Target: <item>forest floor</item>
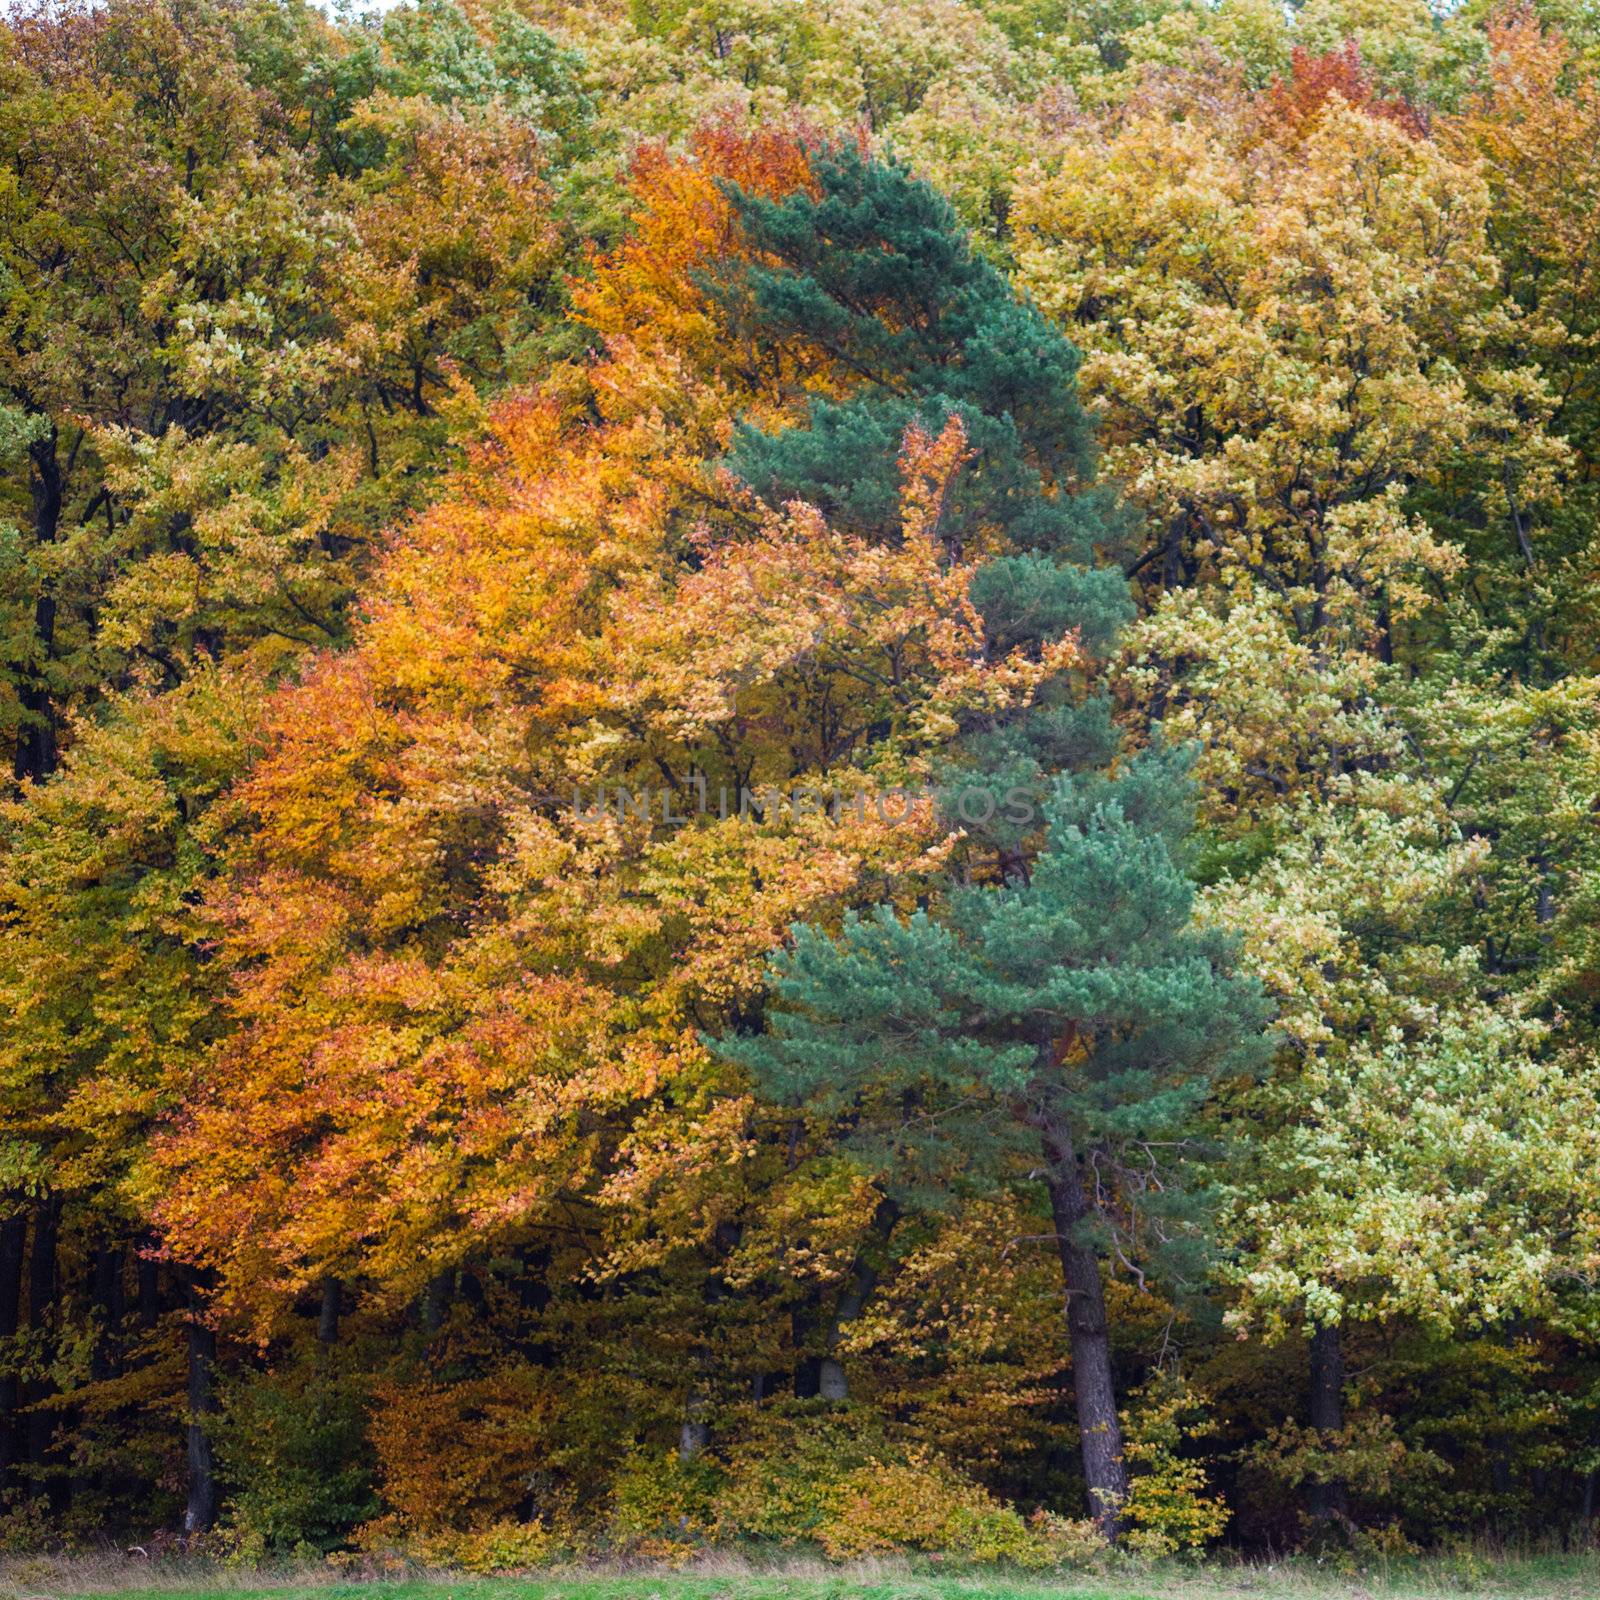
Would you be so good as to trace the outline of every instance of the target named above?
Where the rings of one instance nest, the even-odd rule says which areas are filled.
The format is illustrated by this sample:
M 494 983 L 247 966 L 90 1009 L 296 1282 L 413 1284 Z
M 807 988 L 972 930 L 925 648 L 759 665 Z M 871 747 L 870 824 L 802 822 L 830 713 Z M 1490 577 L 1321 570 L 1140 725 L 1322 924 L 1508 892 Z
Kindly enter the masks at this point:
M 489 1600 L 1448 1600 L 1465 1595 L 1514 1597 L 1518 1600 L 1596 1600 L 1600 1595 L 1600 1555 L 1496 1556 L 1469 1554 L 1397 1562 L 1352 1574 L 1310 1561 L 1144 1568 L 1115 1573 L 1039 1579 L 998 1572 L 944 1575 L 889 1562 L 833 1567 L 795 1562 L 775 1569 L 719 1557 L 685 1571 L 646 1568 L 578 1569 L 512 1578 L 483 1578 L 446 1572 L 357 1580 L 330 1568 L 310 1565 L 274 1571 L 229 1568 L 187 1561 L 132 1561 L 122 1557 L 0 1557 L 0 1600 L 72 1600 L 79 1596 L 119 1595 L 144 1600 Z

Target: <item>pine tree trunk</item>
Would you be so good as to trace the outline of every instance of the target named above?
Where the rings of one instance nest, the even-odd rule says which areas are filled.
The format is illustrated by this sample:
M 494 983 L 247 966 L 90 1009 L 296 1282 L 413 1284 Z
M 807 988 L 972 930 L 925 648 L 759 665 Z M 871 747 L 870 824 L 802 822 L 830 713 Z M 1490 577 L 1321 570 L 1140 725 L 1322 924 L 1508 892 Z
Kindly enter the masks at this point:
M 190 1535 L 208 1532 L 214 1523 L 218 1506 L 214 1453 L 203 1419 L 216 1409 L 213 1379 L 216 1354 L 215 1332 L 204 1319 L 204 1308 L 199 1281 L 192 1279 L 188 1287 L 187 1359 L 188 1367 L 187 1395 L 188 1409 L 187 1446 L 189 1484 L 183 1529 Z
M 1128 1483 L 1113 1375 L 1103 1286 L 1097 1252 L 1078 1241 L 1077 1232 L 1090 1213 L 1070 1136 L 1058 1119 L 1048 1119 L 1043 1134 L 1047 1182 L 1063 1274 L 1073 1374 L 1083 1465 L 1092 1516 L 1106 1538 L 1115 1540 L 1122 1531 L 1121 1509 L 1127 1497 Z
M 1344 1427 L 1343 1396 L 1344 1373 L 1339 1327 L 1331 1324 L 1317 1327 L 1310 1342 L 1310 1373 L 1309 1418 L 1311 1427 L 1325 1436 L 1339 1433 Z M 1348 1496 L 1345 1484 L 1336 1480 L 1324 1483 L 1316 1481 L 1309 1486 L 1308 1506 L 1313 1522 L 1321 1525 L 1348 1518 Z

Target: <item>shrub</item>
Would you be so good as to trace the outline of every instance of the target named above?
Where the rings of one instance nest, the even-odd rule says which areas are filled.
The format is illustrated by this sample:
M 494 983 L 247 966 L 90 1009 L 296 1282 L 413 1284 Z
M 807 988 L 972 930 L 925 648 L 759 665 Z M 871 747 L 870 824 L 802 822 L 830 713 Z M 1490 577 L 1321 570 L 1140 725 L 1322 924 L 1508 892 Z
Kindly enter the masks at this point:
M 236 1378 L 220 1389 L 220 1410 L 208 1424 L 225 1481 L 231 1488 L 227 1509 L 237 1549 L 251 1557 L 290 1553 L 326 1552 L 345 1543 L 354 1526 L 374 1514 L 373 1457 L 366 1438 L 367 1392 L 360 1378 L 338 1372 L 323 1361 L 305 1360 Z
M 1125 1454 L 1132 1472 L 1126 1514 L 1130 1529 L 1126 1542 L 1134 1553 L 1156 1558 L 1199 1547 L 1224 1532 L 1230 1513 L 1221 1498 L 1205 1494 L 1209 1482 L 1202 1464 L 1180 1453 L 1185 1442 L 1209 1431 L 1202 1400 L 1179 1377 L 1162 1373 L 1137 1392 L 1134 1406 L 1125 1420 Z
M 841 1478 L 825 1496 L 826 1514 L 818 1529 L 818 1539 L 829 1556 L 838 1559 L 905 1549 L 940 1550 L 953 1547 L 958 1512 L 978 1510 L 969 1487 L 941 1466 L 925 1463 L 873 1461 Z
M 1078 1523 L 1041 1513 L 1028 1520 L 943 1464 L 926 1458 L 896 1463 L 877 1462 L 854 1472 L 838 1484 L 830 1500 L 831 1515 L 819 1530 L 818 1539 L 829 1556 L 840 1559 L 869 1554 L 913 1550 L 960 1555 L 974 1562 L 1011 1565 L 1030 1570 L 1092 1565 L 1107 1549 L 1091 1522 Z
M 791 1408 L 776 1407 L 759 1415 L 727 1455 L 725 1479 L 716 1496 L 715 1511 L 720 1532 L 787 1543 L 818 1537 L 818 1531 L 830 1517 L 840 1482 L 890 1450 L 878 1419 L 854 1408 L 829 1412 L 801 1403 Z
M 762 1413 L 731 1450 L 713 1501 L 717 1535 L 772 1539 L 785 1543 L 812 1540 L 833 1560 L 910 1550 L 955 1555 L 977 1562 L 1008 1564 L 1032 1570 L 1092 1565 L 1107 1549 L 1091 1523 L 1076 1523 L 1041 1512 L 1027 1520 L 933 1454 L 911 1451 L 890 1436 L 880 1417 L 859 1408 L 823 1410 L 804 1406 Z M 652 1508 L 681 1503 L 665 1497 Z
M 547 1447 L 548 1379 L 535 1368 L 516 1367 L 448 1384 L 425 1379 L 379 1386 L 371 1430 L 378 1457 L 380 1492 L 404 1528 L 424 1537 L 503 1524 L 521 1525 L 518 1519 L 531 1505 Z
M 437 1535 L 418 1543 L 418 1552 L 431 1562 L 456 1566 L 473 1573 L 496 1574 L 523 1571 L 540 1565 L 573 1546 L 569 1530 L 542 1522 L 521 1522 L 505 1519 L 466 1532 Z
M 726 1476 L 711 1458 L 703 1456 L 684 1464 L 674 1451 L 636 1451 L 624 1464 L 613 1485 L 613 1533 L 627 1541 L 646 1539 L 679 1542 L 703 1538 L 712 1533 L 717 1519 L 716 1496 Z

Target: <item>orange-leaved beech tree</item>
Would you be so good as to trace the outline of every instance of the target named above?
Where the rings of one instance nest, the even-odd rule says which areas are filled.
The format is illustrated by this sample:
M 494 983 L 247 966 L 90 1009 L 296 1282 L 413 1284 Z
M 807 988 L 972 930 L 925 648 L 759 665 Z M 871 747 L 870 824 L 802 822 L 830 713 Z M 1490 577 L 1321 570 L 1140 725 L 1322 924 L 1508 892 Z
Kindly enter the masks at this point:
M 979 641 L 951 601 L 964 578 L 914 554 L 881 559 L 837 539 L 806 508 L 766 508 L 714 466 L 736 416 L 778 419 L 806 387 L 843 382 L 826 351 L 774 350 L 740 338 L 694 281 L 693 265 L 739 248 L 722 180 L 780 192 L 808 180 L 804 146 L 795 132 L 707 128 L 687 162 L 647 149 L 635 164 L 636 228 L 577 295 L 600 352 L 497 408 L 445 496 L 400 535 L 378 574 L 352 651 L 320 660 L 270 708 L 268 757 L 240 788 L 226 884 L 212 902 L 220 955 L 233 977 L 231 1035 L 200 1072 L 151 1169 L 152 1201 L 173 1249 L 218 1271 L 220 1300 L 266 1333 L 301 1297 L 337 1281 L 347 1302 L 394 1308 L 496 1251 L 574 1249 L 590 1269 L 654 1275 L 671 1325 L 699 1323 L 715 1264 L 731 1250 L 750 1169 L 775 1159 L 756 1107 L 697 1040 L 749 994 L 759 960 L 791 921 L 916 878 L 937 834 L 927 810 L 854 805 L 837 827 L 819 808 L 771 797 L 849 765 L 883 714 L 876 682 L 900 667 L 897 721 L 931 730 L 948 696 L 986 693 Z M 909 441 L 905 467 L 908 520 L 960 463 L 956 437 Z

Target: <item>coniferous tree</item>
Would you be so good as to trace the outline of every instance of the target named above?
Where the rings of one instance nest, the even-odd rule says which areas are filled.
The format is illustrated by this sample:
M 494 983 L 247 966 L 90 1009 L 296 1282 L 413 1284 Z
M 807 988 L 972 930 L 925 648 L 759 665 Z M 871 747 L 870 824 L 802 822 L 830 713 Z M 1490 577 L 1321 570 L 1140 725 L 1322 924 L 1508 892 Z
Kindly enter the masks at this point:
M 1127 1490 L 1101 1274 L 1103 1254 L 1127 1255 L 1151 1235 L 1181 1238 L 1188 1151 L 1198 1112 L 1218 1074 L 1245 1072 L 1260 1058 L 1265 1006 L 1256 987 L 1230 975 L 1227 941 L 1191 926 L 1192 889 L 1182 864 L 1190 817 L 1185 753 L 1153 747 L 1104 776 L 1116 744 L 1105 700 L 1080 688 L 1129 608 L 1122 572 L 1093 562 L 1124 530 L 1113 500 L 1100 490 L 1069 492 L 1090 470 L 1089 425 L 1075 397 L 1076 352 L 971 251 L 947 205 L 902 170 L 843 149 L 814 158 L 818 192 L 739 202 L 760 261 L 726 288 L 778 340 L 797 335 L 828 349 L 859 384 L 844 401 L 814 398 L 805 425 L 776 435 L 742 429 L 731 465 L 769 500 L 804 499 L 857 530 L 894 529 L 892 489 L 902 434 L 958 422 L 972 448 L 971 469 L 941 509 L 939 526 L 949 544 L 995 550 L 973 584 L 990 654 L 1032 657 L 1072 636 L 1079 650 L 1032 703 L 1001 715 L 974 713 L 940 764 L 947 815 L 967 835 L 959 879 L 942 910 L 902 920 L 890 906 L 847 920 L 839 938 L 803 925 L 770 970 L 776 1005 L 765 1034 L 722 1042 L 768 1094 L 836 1114 L 854 1142 L 912 1189 L 963 1169 L 1002 1173 L 1008 1161 L 1041 1155 L 1063 1270 L 1085 1478 L 1095 1519 L 1114 1536 Z
M 1180 761 L 1166 754 L 1138 761 L 1117 779 L 1064 777 L 1048 807 L 1049 841 L 1027 869 L 1001 884 L 956 887 L 938 917 L 922 911 L 904 922 L 887 906 L 847 921 L 838 939 L 804 925 L 771 968 L 777 1008 L 765 1034 L 722 1043 L 775 1097 L 797 1098 L 854 1124 L 856 1141 L 915 1184 L 965 1169 L 1000 1173 L 1009 1157 L 1040 1152 L 1063 1271 L 1084 1471 L 1096 1520 L 1113 1533 L 1126 1488 L 1100 1263 L 1108 1253 L 1127 1259 L 1152 1234 L 1180 1243 L 1197 1197 L 1186 1179 L 1197 1113 L 1218 1075 L 1245 1072 L 1259 1059 L 1265 1009 L 1254 985 L 1229 975 L 1227 941 L 1190 925 L 1192 890 L 1181 863 L 1189 811 Z

